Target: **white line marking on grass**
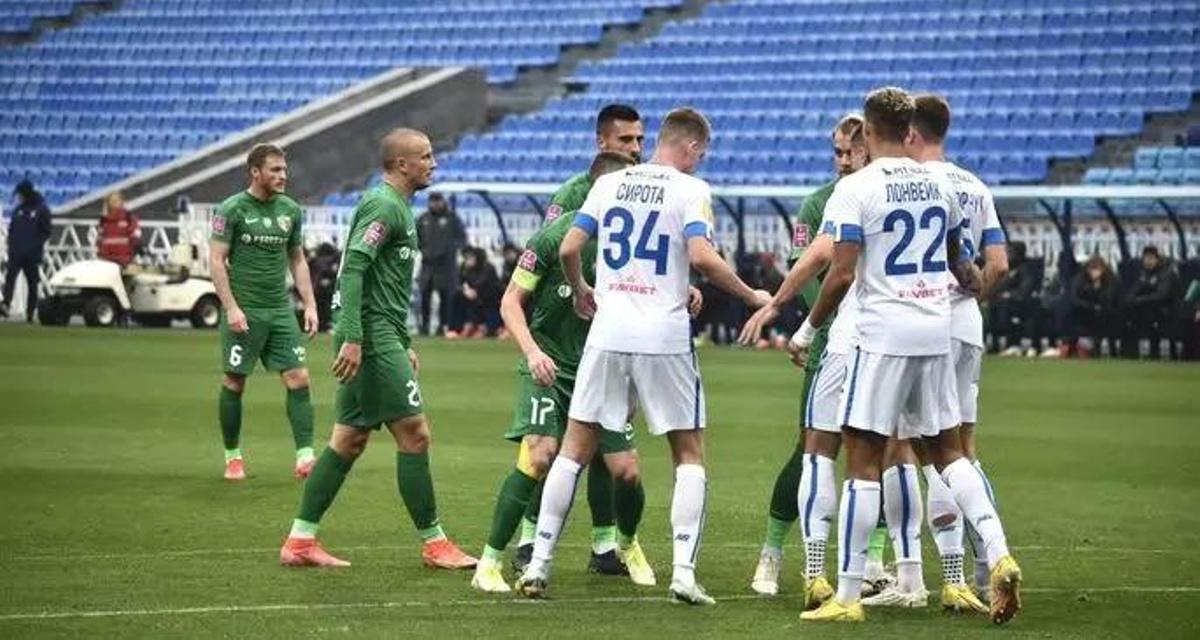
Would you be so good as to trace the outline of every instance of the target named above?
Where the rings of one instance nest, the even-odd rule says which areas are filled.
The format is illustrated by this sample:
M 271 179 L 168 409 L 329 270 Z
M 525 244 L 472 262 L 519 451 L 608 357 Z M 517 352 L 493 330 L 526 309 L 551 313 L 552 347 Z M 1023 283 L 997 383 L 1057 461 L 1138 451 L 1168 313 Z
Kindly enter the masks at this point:
M 165 550 L 146 552 L 112 553 L 46 554 L 23 556 L 0 557 L 0 562 L 9 561 L 18 562 L 110 560 L 146 558 L 163 558 L 220 555 L 269 555 L 279 552 L 279 547 L 260 547 L 256 548 L 192 549 Z M 1062 547 L 1041 545 L 1011 546 L 1017 552 L 1092 553 L 1171 555 L 1188 555 L 1200 553 L 1200 550 L 1189 548 L 1170 549 L 1162 548 L 1101 547 L 1097 546 Z M 398 545 L 361 545 L 335 548 L 341 552 L 410 551 L 415 547 Z M 730 543 L 705 543 L 704 548 L 745 549 L 761 549 L 761 544 L 728 542 Z M 561 543 L 558 548 L 585 548 L 591 546 L 586 543 Z
M 236 605 L 151 609 L 74 611 L 49 611 L 33 613 L 0 614 L 0 622 L 16 621 L 198 615 L 240 613 L 268 613 L 294 611 L 477 607 L 524 605 L 531 606 L 632 604 L 658 602 L 667 603 L 667 598 L 660 596 L 633 597 L 557 598 L 535 601 L 516 598 L 503 599 L 451 600 L 432 602 L 410 601 L 394 601 L 371 603 L 289 603 L 254 605 Z M 1022 589 L 1027 593 L 1200 593 L 1200 587 L 1099 587 L 1093 588 L 1048 587 Z M 717 597 L 718 602 L 757 600 L 771 600 L 761 596 L 746 594 L 732 594 Z

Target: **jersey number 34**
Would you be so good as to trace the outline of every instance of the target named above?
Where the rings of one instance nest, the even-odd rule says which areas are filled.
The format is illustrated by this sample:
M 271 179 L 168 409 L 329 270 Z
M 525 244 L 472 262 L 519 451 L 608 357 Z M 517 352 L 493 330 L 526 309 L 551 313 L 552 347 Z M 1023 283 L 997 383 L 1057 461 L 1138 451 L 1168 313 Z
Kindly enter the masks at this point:
M 640 231 L 636 245 L 631 247 L 630 241 L 635 231 L 636 222 L 632 213 L 622 207 L 616 207 L 609 210 L 603 217 L 603 227 L 607 234 L 604 244 L 603 257 L 607 266 L 614 271 L 621 269 L 632 259 L 646 260 L 653 262 L 656 275 L 665 275 L 667 271 L 670 239 L 667 234 L 653 234 L 661 212 L 650 211 Z M 654 247 L 649 246 L 653 239 Z

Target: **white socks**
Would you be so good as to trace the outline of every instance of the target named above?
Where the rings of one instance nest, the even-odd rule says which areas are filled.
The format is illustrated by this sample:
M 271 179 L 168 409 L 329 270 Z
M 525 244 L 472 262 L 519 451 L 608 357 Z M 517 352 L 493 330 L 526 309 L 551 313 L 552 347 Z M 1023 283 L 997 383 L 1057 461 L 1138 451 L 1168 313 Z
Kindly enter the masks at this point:
M 884 471 L 882 478 L 884 513 L 897 564 L 898 589 L 906 594 L 924 590 L 921 549 L 921 526 L 923 519 L 923 506 L 916 466 L 909 464 L 892 466 Z
M 834 469 L 835 462 L 831 458 L 815 454 L 805 454 L 803 458 L 801 479 L 797 498 L 798 502 L 801 529 L 805 546 L 806 560 L 805 578 L 812 579 L 825 573 L 825 553 L 831 525 L 838 508 Z
M 963 541 L 964 529 L 961 512 L 954 500 L 953 494 L 937 472 L 934 465 L 927 465 L 922 468 L 928 486 L 927 501 L 928 524 L 941 558 L 943 580 L 946 584 L 965 585 L 963 570 L 963 560 L 964 556 Z
M 838 534 L 839 547 L 837 600 L 842 604 L 847 605 L 860 600 L 869 537 L 878 522 L 881 497 L 881 488 L 878 482 L 859 480 L 846 480 L 843 485 L 839 511 Z
M 960 458 L 945 468 L 941 475 L 953 494 L 956 502 L 982 540 L 983 549 L 976 548 L 977 554 L 982 553 L 986 556 L 989 568 L 994 567 L 999 560 L 1009 553 L 1004 532 L 998 515 L 987 490 L 987 485 L 980 471 L 967 458 Z
M 675 484 L 671 510 L 671 521 L 673 532 L 673 584 L 689 587 L 695 584 L 694 571 L 704 519 L 707 485 L 705 470 L 703 466 L 694 464 L 680 464 L 675 469 Z M 549 490 L 549 485 L 543 497 L 544 502 Z
M 547 578 L 555 546 L 573 501 L 578 479 L 582 466 L 569 458 L 558 456 L 554 461 L 546 477 L 537 525 L 537 530 L 531 562 L 527 570 L 538 577 Z

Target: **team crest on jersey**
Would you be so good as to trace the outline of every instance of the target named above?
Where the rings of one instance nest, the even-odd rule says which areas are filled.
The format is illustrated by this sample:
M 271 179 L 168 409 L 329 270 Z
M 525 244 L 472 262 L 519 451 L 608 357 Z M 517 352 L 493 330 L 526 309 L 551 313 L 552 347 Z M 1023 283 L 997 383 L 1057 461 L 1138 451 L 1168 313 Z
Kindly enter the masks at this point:
M 269 229 L 272 225 L 272 218 L 268 217 L 263 217 L 262 220 L 264 227 L 268 228 Z
M 561 206 L 557 204 L 551 204 L 547 209 L 545 215 L 545 222 L 549 223 L 557 219 L 562 215 L 563 211 Z
M 277 217 L 277 223 L 281 230 L 286 233 L 290 231 L 292 223 L 289 217 Z
M 537 265 L 537 256 L 534 251 L 526 249 L 521 255 L 518 261 L 518 267 L 530 272 L 534 271 Z
M 571 297 L 572 291 L 569 285 L 565 284 L 561 284 L 557 289 L 557 293 L 560 298 L 566 299 Z
M 803 224 L 797 224 L 794 226 L 793 241 L 793 248 L 806 248 L 809 243 L 808 227 Z
M 219 234 L 224 233 L 226 228 L 226 220 L 224 216 L 220 215 L 217 215 L 213 217 L 211 224 L 213 232 Z
M 376 247 L 380 246 L 386 237 L 387 233 L 386 227 L 382 222 L 377 220 L 372 222 L 365 231 L 363 237 L 363 243 L 368 246 L 372 247 Z

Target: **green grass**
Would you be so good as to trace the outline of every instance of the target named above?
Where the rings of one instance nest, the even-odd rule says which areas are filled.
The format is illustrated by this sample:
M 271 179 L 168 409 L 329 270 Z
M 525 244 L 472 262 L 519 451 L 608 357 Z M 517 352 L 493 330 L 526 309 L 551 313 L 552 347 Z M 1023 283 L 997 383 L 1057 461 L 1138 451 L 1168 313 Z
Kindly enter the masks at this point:
M 980 442 L 1010 538 L 1026 574 L 1026 609 L 1011 626 L 994 630 L 981 618 L 949 618 L 937 611 L 873 611 L 862 627 L 813 627 L 797 621 L 801 556 L 793 535 L 785 563 L 784 596 L 770 601 L 747 597 L 772 482 L 794 442 L 799 375 L 780 354 L 709 349 L 701 353 L 709 402 L 709 514 L 698 574 L 720 604 L 704 611 L 670 606 L 663 587 L 648 590 L 586 574 L 587 509 L 576 507 L 556 563 L 553 602 L 529 603 L 477 594 L 469 588 L 469 574 L 428 571 L 419 562 L 419 544 L 396 494 L 391 443 L 379 437 L 358 464 L 325 522 L 323 540 L 355 564 L 345 571 L 287 570 L 276 565 L 277 551 L 298 501 L 280 384 L 263 373 L 252 377 L 245 404 L 244 449 L 252 479 L 238 486 L 222 482 L 219 434 L 215 423 L 218 358 L 215 334 L 186 331 L 55 330 L 4 324 L 0 334 L 0 637 L 105 636 L 373 637 L 417 634 L 531 637 L 566 634 L 615 637 L 842 636 L 911 637 L 1197 637 L 1196 611 L 1200 608 L 1200 485 L 1194 472 L 1200 453 L 1200 367 L 1171 364 L 990 360 L 985 364 Z M 510 344 L 423 342 L 423 391 L 434 432 L 434 470 L 442 516 L 450 534 L 474 553 L 483 546 L 498 485 L 513 462 L 514 449 L 500 437 L 510 418 L 515 350 Z M 640 435 L 648 497 L 642 539 L 661 580 L 669 575 L 670 470 L 664 441 Z M 319 438 L 326 436 L 333 413 L 329 339 L 323 337 L 311 349 Z M 925 542 L 927 583 L 939 585 L 931 541 Z

